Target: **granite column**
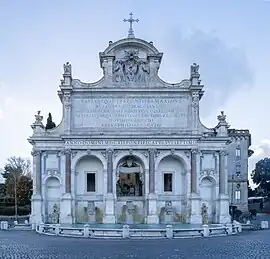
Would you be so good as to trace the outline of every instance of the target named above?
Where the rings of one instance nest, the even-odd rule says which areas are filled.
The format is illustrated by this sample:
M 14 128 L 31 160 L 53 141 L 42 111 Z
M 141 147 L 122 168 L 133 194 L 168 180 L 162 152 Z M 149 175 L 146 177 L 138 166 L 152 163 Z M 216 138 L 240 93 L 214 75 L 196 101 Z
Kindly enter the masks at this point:
M 190 164 L 191 168 L 190 177 L 191 182 L 190 185 L 190 189 L 191 193 L 190 194 L 191 212 L 190 219 L 190 223 L 195 224 L 199 224 L 202 222 L 201 215 L 201 199 L 198 193 L 197 182 L 197 175 L 198 171 L 197 164 L 197 159 L 199 152 L 200 151 L 196 149 L 192 149 L 191 152 L 191 157 Z
M 113 193 L 113 151 L 114 150 L 111 149 L 107 150 L 107 193 Z
M 156 150 L 154 149 L 150 149 L 148 150 L 149 164 L 149 187 L 148 202 L 147 221 L 148 224 L 158 224 L 159 222 L 159 218 L 157 212 L 157 197 L 155 191 L 155 154 Z
M 62 196 L 60 206 L 60 223 L 69 224 L 70 224 L 74 223 L 72 209 L 72 204 L 71 185 L 71 150 L 64 150 L 65 162 L 65 194 Z
M 149 193 L 154 194 L 155 194 L 155 151 L 154 149 L 150 149 L 149 152 Z
M 105 223 L 114 223 L 116 222 L 115 217 L 115 207 L 114 200 L 115 200 L 113 188 L 114 183 L 113 179 L 114 175 L 113 168 L 113 156 L 114 150 L 112 149 L 108 149 L 107 151 L 106 149 L 107 167 L 107 194 L 105 198 L 105 211 L 103 219 L 104 224 Z
M 224 150 L 220 150 L 222 151 L 219 151 L 219 215 L 218 219 L 219 223 L 229 223 L 231 220 L 229 213 L 229 197 L 226 190 L 227 184 L 226 166 L 226 153 Z

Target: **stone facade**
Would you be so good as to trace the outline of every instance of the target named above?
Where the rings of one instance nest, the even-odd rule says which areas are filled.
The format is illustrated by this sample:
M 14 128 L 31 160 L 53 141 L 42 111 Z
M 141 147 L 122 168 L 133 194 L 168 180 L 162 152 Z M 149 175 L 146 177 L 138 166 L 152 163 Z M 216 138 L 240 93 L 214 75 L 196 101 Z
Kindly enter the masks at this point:
M 85 83 L 73 78 L 71 63 L 64 64 L 64 73 L 58 94 L 63 105 L 63 119 L 57 127 L 46 131 L 39 111 L 35 117 L 35 121 L 32 126 L 33 134 L 29 140 L 33 147 L 33 165 L 34 179 L 31 223 L 52 222 L 52 212 L 56 220 L 59 212 L 59 223 L 146 223 L 150 224 L 175 222 L 202 223 L 202 204 L 206 204 L 207 218 L 210 222 L 219 222 L 224 223 L 230 221 L 229 210 L 229 193 L 228 178 L 234 170 L 227 164 L 235 153 L 234 134 L 230 130 L 223 111 L 218 117 L 218 125 L 213 128 L 207 128 L 199 120 L 199 103 L 204 93 L 197 64 L 191 65 L 190 78 L 175 84 L 168 83 L 159 78 L 158 73 L 163 54 L 156 49 L 153 44 L 134 37 L 130 37 L 114 42 L 110 42 L 105 51 L 100 53 L 100 63 L 104 76 L 96 83 Z M 241 158 L 244 169 L 247 164 L 249 143 L 245 137 L 241 138 Z M 248 189 L 245 184 L 241 185 L 244 194 Z M 243 193 L 242 200 L 246 204 L 247 198 Z
M 227 147 L 228 153 L 228 184 L 230 200 L 230 204 L 235 205 L 242 211 L 248 210 L 248 158 L 254 153 L 249 148 L 251 144 L 251 135 L 248 130 L 243 130 L 229 129 L 228 134 L 231 138 L 231 144 Z

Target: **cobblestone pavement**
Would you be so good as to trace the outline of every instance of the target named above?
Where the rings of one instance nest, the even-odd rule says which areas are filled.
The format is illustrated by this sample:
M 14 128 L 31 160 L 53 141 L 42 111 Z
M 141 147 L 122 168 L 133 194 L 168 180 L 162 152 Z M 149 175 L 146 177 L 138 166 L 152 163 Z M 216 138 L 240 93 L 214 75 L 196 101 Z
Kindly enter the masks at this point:
M 220 259 L 224 258 L 228 259 L 239 258 L 243 259 L 248 258 L 270 258 L 270 230 L 258 231 L 246 232 L 238 236 L 202 238 L 179 239 L 169 240 L 94 240 L 78 238 L 69 238 L 39 235 L 31 231 L 0 231 L 0 259 L 48 259 L 52 258 L 56 259 L 60 258 L 83 259 L 87 258 L 92 259 L 127 259 L 125 258 L 156 259 L 201 258 L 215 258 Z

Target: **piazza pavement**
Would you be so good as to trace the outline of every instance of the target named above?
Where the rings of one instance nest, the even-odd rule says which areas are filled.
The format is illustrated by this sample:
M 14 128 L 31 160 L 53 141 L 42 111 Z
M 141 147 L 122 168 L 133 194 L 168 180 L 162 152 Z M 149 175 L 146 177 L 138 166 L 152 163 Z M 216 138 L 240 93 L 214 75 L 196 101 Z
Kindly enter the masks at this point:
M 61 237 L 40 235 L 30 231 L 9 230 L 11 231 L 0 231 L 0 259 L 63 259 L 67 258 L 74 259 L 123 259 L 127 258 L 150 259 L 154 259 L 203 258 L 231 259 L 235 258 L 239 258 L 243 259 L 248 258 L 270 258 L 270 230 L 244 232 L 240 235 L 219 237 L 179 239 L 167 240 L 96 240 L 77 238 L 67 238 Z

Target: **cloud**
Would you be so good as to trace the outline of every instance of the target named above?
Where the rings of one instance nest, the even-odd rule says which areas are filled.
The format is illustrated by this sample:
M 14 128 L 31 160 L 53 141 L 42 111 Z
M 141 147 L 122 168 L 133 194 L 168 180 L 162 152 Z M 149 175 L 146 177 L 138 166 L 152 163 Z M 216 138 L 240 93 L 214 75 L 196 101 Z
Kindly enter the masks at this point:
M 3 119 L 4 118 L 3 111 L 4 110 L 0 109 L 0 119 Z
M 250 88 L 252 86 L 253 78 L 253 73 L 249 65 L 248 60 L 244 52 L 239 48 L 231 47 L 224 41 L 216 36 L 212 33 L 208 33 L 198 30 L 187 33 L 185 36 L 183 33 L 176 31 L 170 34 L 175 35 L 169 37 L 170 41 L 166 43 L 169 50 L 174 50 L 174 52 L 167 51 L 164 56 L 165 60 L 167 55 L 171 64 L 167 63 L 166 65 L 168 70 L 174 66 L 174 69 L 170 71 L 166 70 L 166 67 L 162 68 L 165 76 L 169 74 L 170 76 L 178 81 L 182 79 L 178 76 L 182 76 L 181 71 L 187 71 L 184 76 L 187 77 L 190 65 L 194 62 L 199 63 L 202 82 L 205 86 L 204 90 L 208 93 L 203 98 L 203 102 L 207 103 L 207 110 L 218 107 L 223 104 L 237 91 Z

